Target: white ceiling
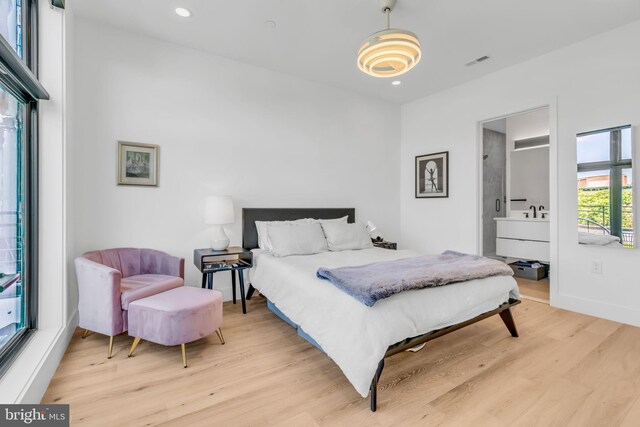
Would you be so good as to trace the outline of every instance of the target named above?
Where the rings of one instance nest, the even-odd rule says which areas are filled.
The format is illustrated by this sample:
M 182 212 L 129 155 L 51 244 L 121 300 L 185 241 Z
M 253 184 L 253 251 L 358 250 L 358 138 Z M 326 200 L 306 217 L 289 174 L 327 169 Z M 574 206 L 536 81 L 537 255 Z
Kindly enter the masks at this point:
M 640 0 L 400 0 L 391 16 L 391 25 L 415 32 L 422 41 L 423 60 L 410 72 L 400 77 L 402 86 L 390 86 L 391 79 L 379 79 L 363 74 L 355 65 L 356 52 L 361 41 L 372 33 L 384 28 L 384 18 L 375 0 L 70 0 L 77 15 L 106 23 L 229 58 L 398 103 L 406 103 L 634 21 L 640 19 Z M 191 18 L 180 18 L 173 11 L 178 5 L 194 12 Z M 482 55 L 491 55 L 491 60 L 469 67 L 463 65 Z M 274 20 L 277 24 L 275 30 L 268 29 L 265 20 Z

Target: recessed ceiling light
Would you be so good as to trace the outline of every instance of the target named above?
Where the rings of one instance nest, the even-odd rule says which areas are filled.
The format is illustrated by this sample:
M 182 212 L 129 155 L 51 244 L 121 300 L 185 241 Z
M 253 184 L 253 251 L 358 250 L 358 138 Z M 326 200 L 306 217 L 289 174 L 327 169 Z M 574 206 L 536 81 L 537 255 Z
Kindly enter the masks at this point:
M 189 17 L 191 16 L 191 12 L 188 9 L 179 7 L 175 9 L 175 13 L 180 16 L 183 17 Z
M 395 80 L 394 82 L 393 80 L 391 84 L 395 86 L 401 85 L 402 82 L 399 80 Z

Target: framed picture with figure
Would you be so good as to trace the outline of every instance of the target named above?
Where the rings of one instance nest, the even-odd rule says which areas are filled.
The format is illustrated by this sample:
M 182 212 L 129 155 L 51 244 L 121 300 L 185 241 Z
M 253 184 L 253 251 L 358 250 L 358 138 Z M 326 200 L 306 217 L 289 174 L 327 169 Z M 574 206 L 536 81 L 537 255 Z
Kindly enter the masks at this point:
M 415 161 L 415 198 L 445 198 L 449 197 L 449 174 L 448 151 L 438 153 L 416 156 Z
M 159 147 L 155 145 L 118 141 L 118 185 L 158 186 L 158 153 Z

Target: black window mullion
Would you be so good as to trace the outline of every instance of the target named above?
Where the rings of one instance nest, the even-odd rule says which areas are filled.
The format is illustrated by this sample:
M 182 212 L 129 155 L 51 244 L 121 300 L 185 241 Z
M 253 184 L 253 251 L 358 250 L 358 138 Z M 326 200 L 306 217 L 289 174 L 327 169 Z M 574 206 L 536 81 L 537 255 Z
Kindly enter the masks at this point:
M 38 101 L 32 101 L 26 105 L 25 122 L 25 163 L 24 171 L 25 183 L 24 206 L 25 228 L 23 235 L 24 246 L 29 249 L 23 252 L 24 269 L 27 295 L 27 322 L 29 327 L 33 329 L 37 328 L 37 314 L 38 302 L 37 295 L 38 271 L 38 227 L 39 183 L 38 174 L 39 166 L 38 133 Z
M 625 125 L 602 129 L 591 131 L 578 133 L 576 137 L 581 137 L 590 135 L 599 134 L 616 130 L 621 130 L 631 128 L 630 124 Z
M 578 164 L 577 169 L 578 172 L 591 172 L 595 171 L 608 170 L 614 167 L 618 167 L 622 169 L 629 168 L 633 167 L 631 159 L 618 162 L 600 162 L 584 163 Z
M 610 171 L 610 233 L 622 239 L 622 194 L 623 190 L 622 185 L 622 167 L 618 166 L 611 166 Z M 610 157 L 612 161 L 616 163 L 620 162 L 621 156 L 621 133 L 620 129 L 610 131 Z
M 23 102 L 41 99 L 49 99 L 49 95 L 44 87 L 41 85 L 36 76 L 27 66 L 25 62 L 16 53 L 3 37 L 0 36 L 0 82 L 15 96 Z M 31 57 L 31 49 L 27 49 L 24 57 Z
M 38 17 L 38 13 L 31 13 L 34 8 L 37 8 L 37 0 L 23 0 L 23 14 L 22 18 L 23 32 L 23 59 L 28 69 L 37 77 L 38 75 L 38 48 L 37 37 Z

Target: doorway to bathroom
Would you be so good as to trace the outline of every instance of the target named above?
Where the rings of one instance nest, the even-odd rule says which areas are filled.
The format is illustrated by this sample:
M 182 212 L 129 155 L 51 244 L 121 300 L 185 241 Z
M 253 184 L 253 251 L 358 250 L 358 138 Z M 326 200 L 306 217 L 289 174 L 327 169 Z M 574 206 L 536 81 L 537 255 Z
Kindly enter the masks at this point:
M 550 302 L 551 246 L 550 220 L 552 213 L 550 209 L 550 129 L 549 108 L 545 107 L 488 121 L 482 122 L 481 151 L 481 195 L 479 208 L 482 218 L 480 250 L 484 256 L 500 260 L 511 266 L 523 297 L 545 303 Z

